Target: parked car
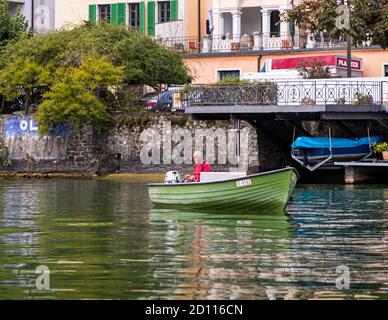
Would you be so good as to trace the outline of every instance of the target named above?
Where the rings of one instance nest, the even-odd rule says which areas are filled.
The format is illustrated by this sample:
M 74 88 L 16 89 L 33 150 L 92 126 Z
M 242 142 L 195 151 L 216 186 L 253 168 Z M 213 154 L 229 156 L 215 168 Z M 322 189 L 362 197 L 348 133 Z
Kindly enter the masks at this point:
M 152 112 L 156 112 L 171 111 L 173 101 L 173 97 L 172 96 L 173 92 L 169 91 L 164 91 L 166 92 L 161 92 L 155 93 L 155 92 L 144 95 L 139 101 L 140 106 L 144 107 L 147 110 Z
M 140 106 L 149 111 L 154 112 L 161 112 L 165 111 L 170 112 L 175 112 L 184 111 L 187 104 L 186 100 L 179 101 L 179 95 L 175 97 L 175 93 L 179 93 L 183 86 L 171 86 L 168 90 L 161 92 L 157 92 L 149 93 L 143 96 L 139 101 Z

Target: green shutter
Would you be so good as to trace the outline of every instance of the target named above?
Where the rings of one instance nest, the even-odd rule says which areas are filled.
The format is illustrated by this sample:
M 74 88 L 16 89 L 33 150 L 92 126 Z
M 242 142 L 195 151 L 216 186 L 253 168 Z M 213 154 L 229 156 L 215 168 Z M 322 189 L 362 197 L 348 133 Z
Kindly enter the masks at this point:
M 110 22 L 115 25 L 117 25 L 118 15 L 117 4 L 111 4 L 110 7 Z
M 153 1 L 149 1 L 148 4 L 148 35 L 153 36 L 155 35 L 155 2 Z
M 289 24 L 290 32 L 291 36 L 294 36 L 295 34 L 295 22 L 294 18 L 291 18 Z
M 170 0 L 170 21 L 177 21 L 178 19 L 178 0 Z
M 145 4 L 146 3 L 142 2 L 140 4 L 140 30 L 141 34 L 145 34 Z
M 96 18 L 97 16 L 96 11 L 97 13 L 97 6 L 95 5 L 89 5 L 89 22 L 95 24 L 97 20 Z
M 117 6 L 117 25 L 122 26 L 126 25 L 126 3 L 118 3 Z

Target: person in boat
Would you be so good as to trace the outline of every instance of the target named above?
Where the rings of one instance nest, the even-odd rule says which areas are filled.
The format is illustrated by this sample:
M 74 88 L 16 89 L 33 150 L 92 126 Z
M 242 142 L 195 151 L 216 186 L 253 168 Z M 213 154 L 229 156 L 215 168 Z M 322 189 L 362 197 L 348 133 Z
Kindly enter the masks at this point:
M 186 175 L 185 179 L 190 182 L 200 182 L 200 173 L 203 172 L 210 172 L 211 168 L 209 164 L 203 159 L 203 155 L 201 151 L 196 151 L 193 153 L 194 167 L 194 174 L 192 175 Z

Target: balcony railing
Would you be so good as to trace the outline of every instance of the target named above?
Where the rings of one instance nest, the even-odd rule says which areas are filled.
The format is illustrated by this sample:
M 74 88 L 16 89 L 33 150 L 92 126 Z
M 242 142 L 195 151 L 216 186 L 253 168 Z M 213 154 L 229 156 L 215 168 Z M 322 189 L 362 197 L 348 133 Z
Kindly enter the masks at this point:
M 343 81 L 317 80 L 315 81 L 298 81 L 268 82 L 249 84 L 235 84 L 193 85 L 186 91 L 184 100 L 186 100 L 188 106 L 238 106 L 257 105 L 296 106 L 333 105 L 383 105 L 384 87 L 385 83 L 377 81 Z
M 209 53 L 228 52 L 242 52 L 264 50 L 282 50 L 303 49 L 326 48 L 342 48 L 346 47 L 346 40 L 332 40 L 327 33 L 317 33 L 315 34 L 299 33 L 262 33 L 257 32 L 250 35 L 246 34 L 242 35 L 213 35 L 205 36 L 201 38 L 197 37 L 164 37 L 156 39 L 163 47 L 175 50 L 181 53 L 201 53 L 205 54 Z M 369 46 L 369 43 L 364 43 L 365 46 Z
M 198 53 L 202 52 L 203 45 L 202 40 L 197 37 L 163 37 L 161 38 L 156 38 L 156 40 L 159 44 L 165 48 L 170 49 L 171 49 L 180 53 Z

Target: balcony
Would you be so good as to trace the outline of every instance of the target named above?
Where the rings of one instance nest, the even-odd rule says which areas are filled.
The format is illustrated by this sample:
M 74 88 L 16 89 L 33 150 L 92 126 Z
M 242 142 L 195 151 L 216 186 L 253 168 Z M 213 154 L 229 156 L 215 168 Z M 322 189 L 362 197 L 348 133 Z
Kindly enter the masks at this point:
M 181 53 L 199 53 L 203 54 L 218 53 L 230 53 L 269 50 L 292 50 L 305 49 L 328 48 L 346 48 L 346 40 L 340 41 L 331 39 L 328 34 L 324 33 L 309 34 L 305 33 L 265 33 L 254 32 L 253 34 L 235 35 L 228 34 L 224 35 L 211 35 L 200 38 L 196 37 L 160 37 L 156 39 L 163 47 L 175 50 Z M 365 43 L 365 47 L 371 44 Z

